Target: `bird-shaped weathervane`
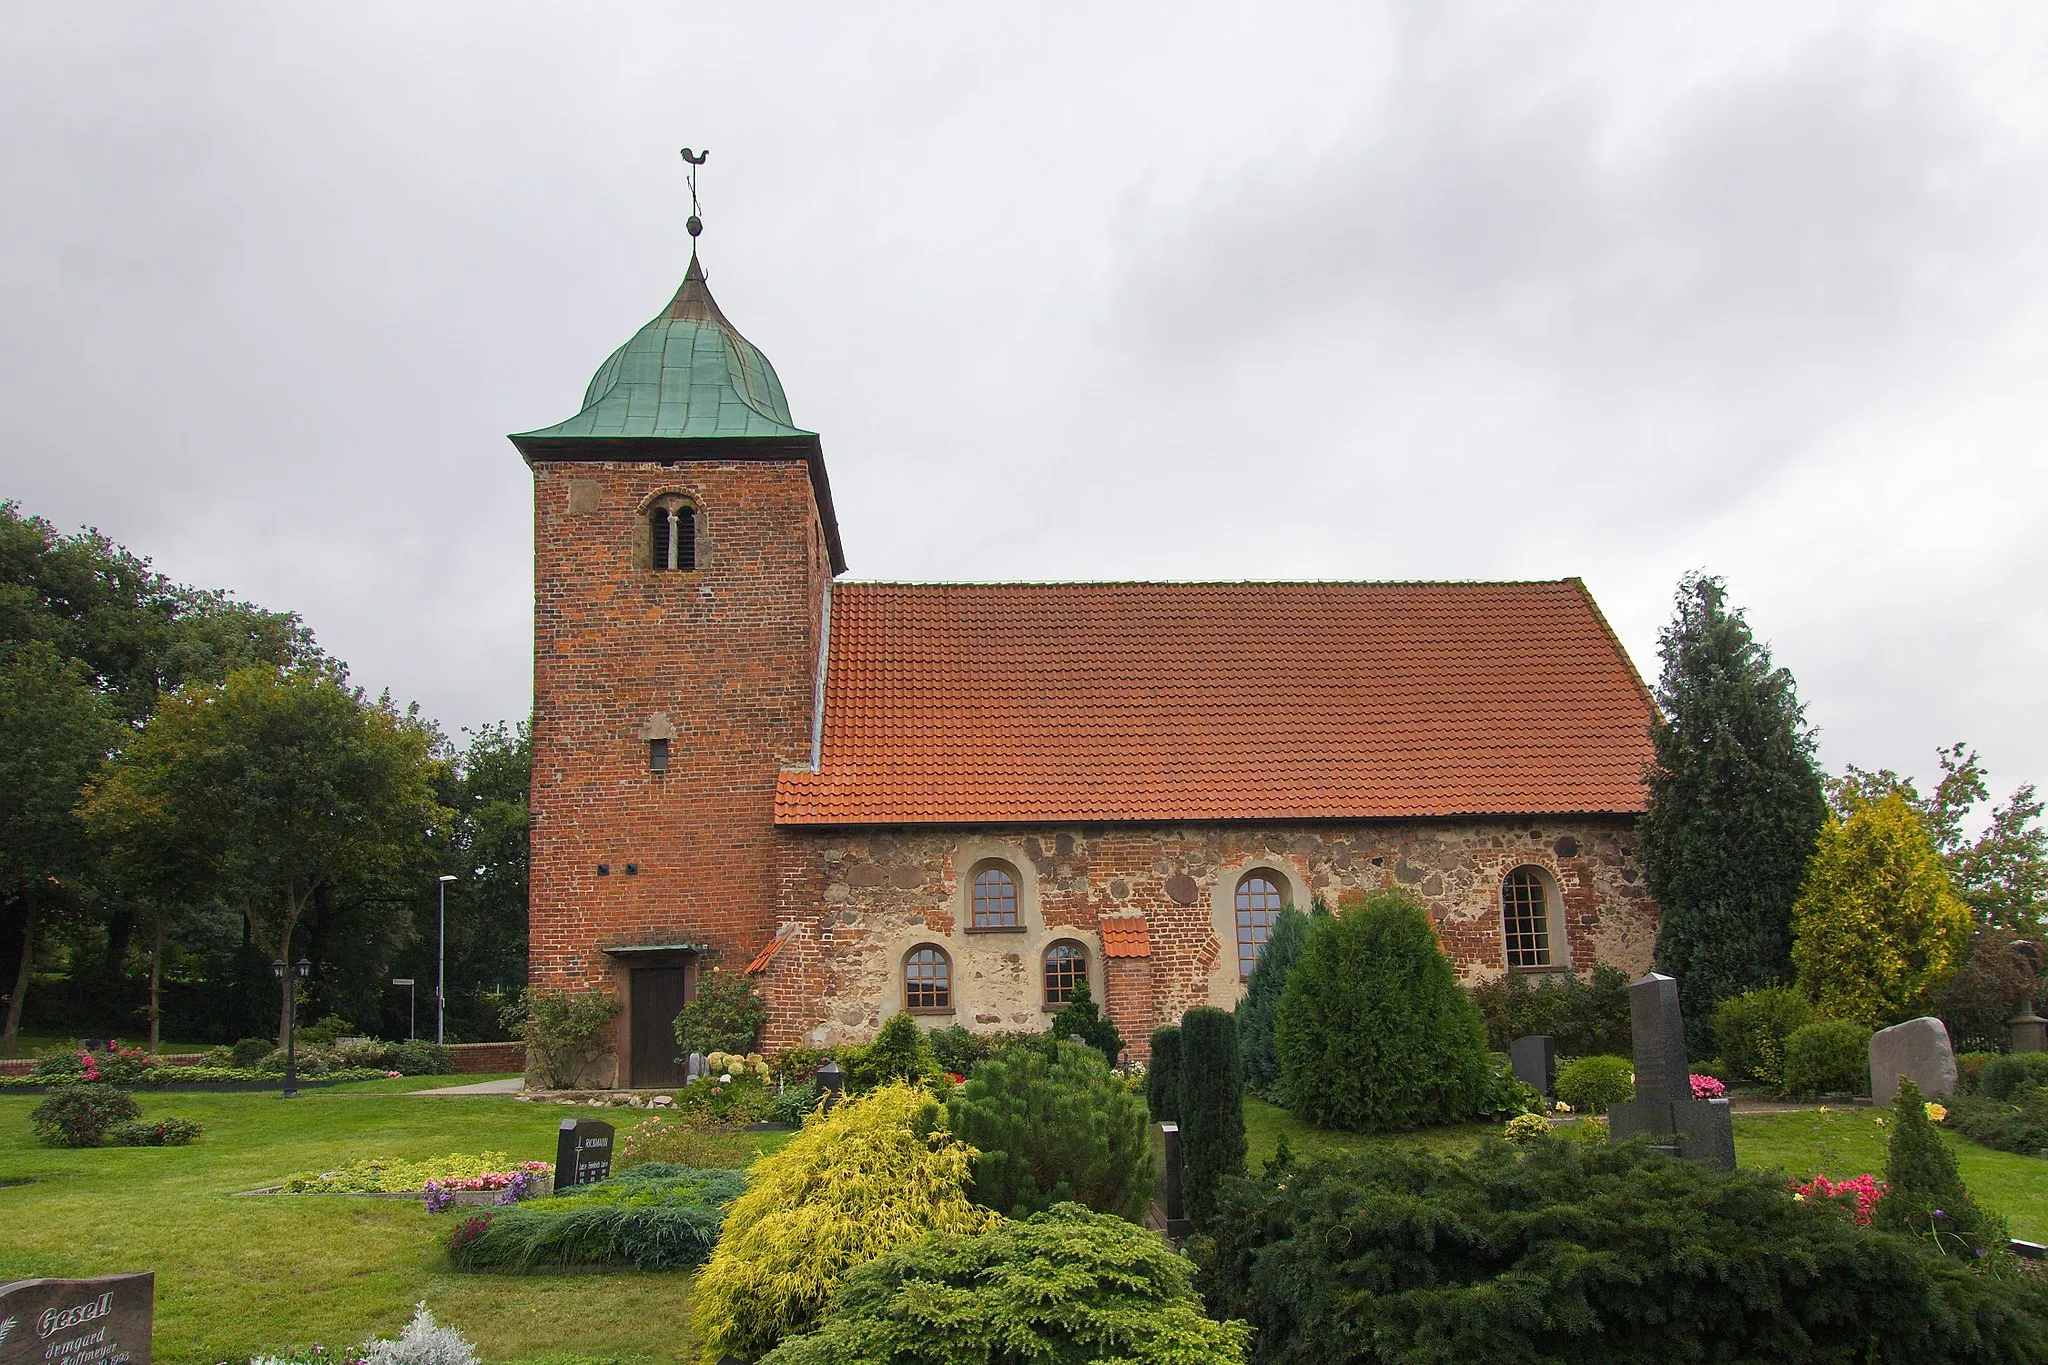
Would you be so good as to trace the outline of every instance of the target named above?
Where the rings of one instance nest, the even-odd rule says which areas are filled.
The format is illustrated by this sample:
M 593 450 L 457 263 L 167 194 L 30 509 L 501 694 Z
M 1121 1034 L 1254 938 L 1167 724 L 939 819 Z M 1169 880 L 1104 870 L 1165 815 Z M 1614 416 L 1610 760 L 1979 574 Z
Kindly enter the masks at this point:
M 703 230 L 697 193 L 697 168 L 708 160 L 708 150 L 695 153 L 686 147 L 680 150 L 682 158 L 689 166 L 688 179 L 692 204 L 692 211 L 686 222 L 686 228 L 690 236 L 694 239 L 700 236 Z

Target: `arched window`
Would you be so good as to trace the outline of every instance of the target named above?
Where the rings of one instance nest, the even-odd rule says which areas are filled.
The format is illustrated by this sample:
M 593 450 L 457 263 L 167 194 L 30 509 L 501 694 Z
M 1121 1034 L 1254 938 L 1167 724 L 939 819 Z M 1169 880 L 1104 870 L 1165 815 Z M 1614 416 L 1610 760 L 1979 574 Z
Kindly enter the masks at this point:
M 1239 881 L 1235 893 L 1235 917 L 1240 979 L 1249 977 L 1284 901 L 1278 875 L 1265 868 L 1246 873 Z
M 1050 1005 L 1062 1005 L 1070 1001 L 1075 985 L 1087 982 L 1087 959 L 1085 950 L 1078 944 L 1070 941 L 1062 941 L 1049 946 L 1044 955 L 1045 1004 Z
M 1013 873 L 1005 864 L 987 863 L 977 869 L 973 877 L 971 924 L 973 929 L 1006 929 L 1019 927 L 1017 884 Z
M 1510 968 L 1547 968 L 1553 964 L 1550 936 L 1548 897 L 1543 880 L 1534 868 L 1522 867 L 1509 873 L 1502 886 L 1503 931 L 1505 940 L 1507 964 Z
M 696 548 L 695 509 L 687 504 L 663 503 L 649 509 L 650 563 L 655 570 L 690 571 L 696 569 Z
M 912 950 L 904 960 L 904 1003 L 907 1010 L 943 1010 L 951 1008 L 950 989 L 950 960 L 943 950 L 931 945 L 924 945 Z

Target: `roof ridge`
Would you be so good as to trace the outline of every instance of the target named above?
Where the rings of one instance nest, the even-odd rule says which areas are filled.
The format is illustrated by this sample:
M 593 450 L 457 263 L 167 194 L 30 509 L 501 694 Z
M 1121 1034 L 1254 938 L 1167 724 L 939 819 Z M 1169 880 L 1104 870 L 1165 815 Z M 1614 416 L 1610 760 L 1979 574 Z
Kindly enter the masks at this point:
M 1165 579 L 1089 579 L 891 580 L 885 579 L 839 578 L 836 582 L 837 587 L 934 588 L 1038 587 L 1246 587 L 1279 586 L 1432 587 L 1561 587 L 1582 582 L 1575 576 L 1552 579 L 1365 579 L 1323 578 Z

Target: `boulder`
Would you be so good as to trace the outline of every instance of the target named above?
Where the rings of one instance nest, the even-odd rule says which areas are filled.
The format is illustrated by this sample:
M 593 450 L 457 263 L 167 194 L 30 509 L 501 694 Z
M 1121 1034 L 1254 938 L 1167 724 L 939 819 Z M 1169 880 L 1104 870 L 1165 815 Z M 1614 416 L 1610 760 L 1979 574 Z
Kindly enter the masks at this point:
M 1948 1033 L 1941 1019 L 1923 1016 L 1876 1032 L 1870 1042 L 1868 1051 L 1873 1101 L 1879 1105 L 1888 1105 L 1895 1099 L 1901 1077 L 1912 1080 L 1925 1097 L 1952 1096 L 1958 1091 L 1958 1071 Z

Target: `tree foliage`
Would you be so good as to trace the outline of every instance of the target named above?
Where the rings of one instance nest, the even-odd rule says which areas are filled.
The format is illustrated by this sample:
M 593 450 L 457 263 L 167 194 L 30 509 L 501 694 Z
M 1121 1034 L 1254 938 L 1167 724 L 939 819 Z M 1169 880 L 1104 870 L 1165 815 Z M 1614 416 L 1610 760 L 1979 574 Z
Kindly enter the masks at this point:
M 1186 1215 L 1198 1232 L 1206 1229 L 1214 1215 L 1223 1182 L 1244 1172 L 1247 1144 L 1243 1114 L 1243 1070 L 1235 1018 L 1230 1012 L 1200 1005 L 1185 1012 L 1180 1023 L 1180 1092 L 1179 1115 L 1182 1191 Z
M 1114 1022 L 1093 999 L 1087 982 L 1084 978 L 1074 984 L 1068 1000 L 1053 1016 L 1049 1031 L 1053 1038 L 1062 1042 L 1078 1036 L 1085 1045 L 1100 1051 L 1108 1065 L 1115 1065 L 1124 1048 L 1124 1042 Z
M 832 1293 L 850 1270 L 930 1231 L 978 1233 L 998 1223 L 997 1215 L 971 1202 L 966 1193 L 974 1150 L 947 1134 L 944 1108 L 926 1092 L 894 1083 L 806 1118 L 803 1129 L 781 1150 L 754 1163 L 748 1190 L 730 1208 L 718 1244 L 694 1286 L 694 1321 L 709 1353 L 759 1359 L 782 1339 L 814 1330 Z
M 1275 1039 L 1275 1022 L 1279 1001 L 1287 978 L 1306 947 L 1311 919 L 1289 903 L 1275 916 L 1236 1009 L 1239 1040 L 1243 1055 L 1246 1083 L 1253 1094 L 1270 1099 L 1278 1096 L 1279 1065 Z M 1318 900 L 1317 909 L 1322 916 L 1328 915 Z
M 1150 1059 L 1146 1075 L 1146 1098 L 1151 1119 L 1155 1122 L 1176 1122 L 1180 1111 L 1180 1057 L 1181 1037 L 1178 1025 L 1165 1025 L 1155 1030 L 1150 1039 Z
M 891 1365 L 912 1361 L 933 1365 L 1081 1365 L 1111 1361 L 1132 1365 L 1233 1365 L 1243 1359 L 1244 1324 L 1211 1322 L 1191 1289 L 1189 1266 L 1154 1234 L 1069 1203 L 977 1235 L 941 1234 L 904 1245 L 850 1273 L 817 1333 L 784 1341 L 761 1365 Z
M 714 968 L 698 975 L 695 996 L 673 1020 L 674 1037 L 682 1054 L 719 1052 L 744 1053 L 751 1051 L 766 1020 L 767 1008 L 745 975 Z
M 527 1071 L 544 1087 L 558 1089 L 575 1087 L 585 1068 L 609 1049 L 611 1023 L 623 1008 L 617 997 L 598 991 L 571 991 L 528 988 L 504 1008 L 503 1025 L 524 1041 L 527 1051 Z
M 1136 1222 L 1142 1221 L 1153 1182 L 1145 1103 L 1123 1085 L 1095 1048 L 1061 1042 L 1052 1056 L 1036 1048 L 1012 1048 L 982 1060 L 949 1102 L 950 1131 L 977 1150 L 969 1193 L 975 1202 L 1011 1217 L 1023 1217 L 1071 1201 Z
M 1773 666 L 1769 648 L 1756 640 L 1742 612 L 1728 606 L 1722 579 L 1693 573 L 1678 585 L 1674 618 L 1659 637 L 1662 668 L 1656 694 L 1662 718 L 1651 727 L 1654 759 L 1648 778 L 1648 806 L 1640 826 L 1645 873 L 1661 909 L 1656 968 L 1681 980 L 1690 1016 L 1704 1023 L 1722 999 L 1745 990 L 1791 979 L 1791 912 L 1825 809 L 1822 781 L 1813 759 L 1815 743 L 1789 671 Z
M 1881 1026 L 1905 1017 L 1962 963 L 1970 933 L 1970 909 L 1951 891 L 1949 877 L 1925 819 L 1898 790 L 1873 800 L 1852 790 L 1842 796 L 1846 816 L 1828 815 L 1795 906 L 1793 956 L 1801 989 L 1827 1016 Z
M 1488 1100 L 1492 1073 L 1481 1014 L 1458 982 L 1454 967 L 1443 951 L 1422 900 L 1399 888 L 1380 892 L 1312 926 L 1308 945 L 1290 976 L 1279 1005 L 1276 1030 L 1283 1092 L 1295 1113 L 1320 1126 L 1367 1132 L 1460 1121 L 1483 1112 Z M 1184 1040 L 1184 1066 L 1201 1065 Z

